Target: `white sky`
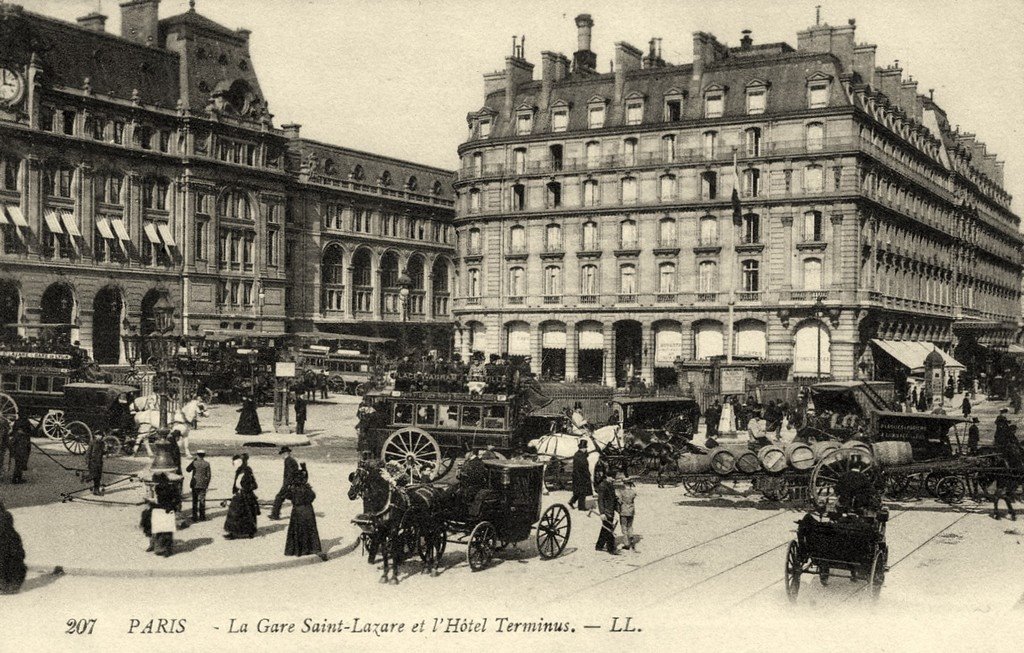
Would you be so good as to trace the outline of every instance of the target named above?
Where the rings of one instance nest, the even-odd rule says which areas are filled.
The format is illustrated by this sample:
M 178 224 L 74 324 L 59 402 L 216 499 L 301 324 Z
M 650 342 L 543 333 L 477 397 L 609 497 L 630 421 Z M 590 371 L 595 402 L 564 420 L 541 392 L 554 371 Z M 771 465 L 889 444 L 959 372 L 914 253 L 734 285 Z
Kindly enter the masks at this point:
M 738 45 L 741 29 L 752 28 L 755 43 L 785 41 L 796 47 L 796 32 L 814 23 L 815 4 L 821 4 L 822 21 L 838 25 L 857 19 L 857 41 L 877 44 L 877 65 L 900 61 L 905 73 L 918 80 L 921 93 L 931 88 L 953 124 L 973 132 L 1006 162 L 1006 184 L 1018 213 L 1024 189 L 1024 0 L 729 0 L 574 0 L 562 2 L 535 0 L 197 0 L 197 11 L 230 28 L 250 28 L 253 62 L 277 124 L 299 122 L 306 137 L 452 169 L 457 166 L 456 147 L 466 136 L 465 114 L 482 106 L 483 73 L 502 68 L 514 34 L 526 36 L 526 58 L 537 65 L 534 76 L 539 77 L 541 50 L 561 51 L 570 56 L 576 48 L 575 14 L 591 13 L 595 21 L 593 44 L 601 70 L 607 71 L 616 41 L 627 41 L 645 51 L 651 36 L 663 37 L 663 56 L 671 63 L 686 63 L 692 60 L 692 31 L 708 31 L 730 46 Z M 119 32 L 119 0 L 17 0 L 28 9 L 70 21 L 96 9 L 98 1 L 108 16 L 107 31 Z M 162 0 L 161 18 L 186 11 L 188 0 Z

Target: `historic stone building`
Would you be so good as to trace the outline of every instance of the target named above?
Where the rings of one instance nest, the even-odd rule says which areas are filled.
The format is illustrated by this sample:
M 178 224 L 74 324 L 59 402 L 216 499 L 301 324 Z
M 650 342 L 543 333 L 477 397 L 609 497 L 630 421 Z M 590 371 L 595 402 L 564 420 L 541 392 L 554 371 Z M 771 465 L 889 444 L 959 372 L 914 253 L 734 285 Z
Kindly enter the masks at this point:
M 31 337 L 41 324 L 70 324 L 71 335 L 103 363 L 124 362 L 123 330 L 153 331 L 160 313 L 173 314 L 176 332 L 278 333 L 292 328 L 286 304 L 296 283 L 315 294 L 294 293 L 301 328 L 328 318 L 319 294 L 318 251 L 322 232 L 305 224 L 317 188 L 322 196 L 366 197 L 366 207 L 428 216 L 438 224 L 452 219 L 450 176 L 397 161 L 389 174 L 379 157 L 367 156 L 376 178 L 342 180 L 325 171 L 292 164 L 310 144 L 297 142 L 297 131 L 275 127 L 249 53 L 249 31 L 225 28 L 194 11 L 159 19 L 159 0 L 132 0 L 121 4 L 121 35 L 105 33 L 105 16 L 93 13 L 72 24 L 22 10 L 18 5 L 0 4 L 0 323 Z M 404 262 L 418 248 L 432 266 L 445 245 L 397 238 L 392 245 Z M 415 168 L 426 186 L 415 190 L 406 187 Z M 291 278 L 288 261 L 297 259 L 292 248 L 301 249 L 301 264 Z M 383 322 L 396 317 L 387 310 L 369 313 Z M 451 322 L 431 306 L 428 319 Z M 336 229 L 332 241 L 345 241 L 352 234 Z M 374 299 L 386 293 L 369 277 Z
M 734 48 L 701 31 L 693 35 L 693 63 L 674 65 L 661 59 L 661 39 L 652 39 L 647 55 L 627 43 L 616 43 L 613 72 L 599 73 L 590 47 L 592 18 L 577 16 L 578 48 L 572 57 L 542 51 L 539 81 L 517 45 L 502 70 L 484 76 L 484 105 L 468 115 L 469 139 L 460 146 L 457 215 L 460 296 L 455 307 L 462 349 L 532 355 L 548 376 L 619 385 L 635 373 L 649 382 L 672 383 L 674 361 L 704 361 L 731 354 L 744 359 L 791 363 L 790 377 L 846 379 L 873 375 L 880 345 L 886 356 L 904 357 L 895 341 L 925 341 L 954 354 L 978 344 L 997 346 L 1013 342 L 1021 312 L 1021 235 L 1002 182 L 1003 164 L 971 135 L 954 128 L 930 91 L 923 94 L 898 66 L 876 67 L 875 46 L 855 43 L 855 25 L 817 25 L 799 33 L 796 49 L 785 43 L 754 44 L 749 30 Z

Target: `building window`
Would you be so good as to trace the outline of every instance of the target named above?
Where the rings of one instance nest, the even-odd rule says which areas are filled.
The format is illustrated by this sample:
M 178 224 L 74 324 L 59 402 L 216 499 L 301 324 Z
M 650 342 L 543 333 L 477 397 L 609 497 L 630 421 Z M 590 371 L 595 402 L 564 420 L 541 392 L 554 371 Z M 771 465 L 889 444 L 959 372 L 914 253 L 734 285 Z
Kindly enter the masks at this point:
M 86 131 L 89 136 L 95 140 L 100 141 L 104 140 L 105 136 L 105 132 L 106 120 L 100 116 L 89 116 L 86 120 Z
M 593 129 L 604 127 L 605 117 L 605 106 L 593 106 L 589 108 L 588 115 L 588 128 Z
M 809 211 L 804 214 L 804 224 L 803 233 L 804 241 L 813 242 L 821 242 L 824 240 L 823 227 L 823 217 L 821 213 L 817 211 Z
M 742 289 L 746 292 L 756 292 L 760 290 L 759 283 L 759 261 L 755 260 L 746 260 L 742 262 L 741 270 L 742 282 Z
M 524 184 L 514 184 L 511 188 L 512 210 L 515 211 L 521 211 L 525 209 L 526 205 L 526 190 Z
M 479 269 L 475 268 L 470 268 L 467 272 L 467 297 L 477 298 L 480 297 L 481 291 L 481 273 Z
M 481 231 L 476 228 L 471 228 L 469 232 L 467 244 L 469 254 L 479 254 L 482 250 L 482 244 Z
M 596 222 L 589 220 L 583 223 L 581 236 L 582 242 L 582 251 L 599 251 L 597 228 Z
M 623 141 L 623 164 L 629 166 L 636 165 L 637 159 L 637 151 L 638 143 L 635 138 L 628 138 Z
M 673 98 L 665 100 L 665 110 L 664 117 L 667 122 L 676 122 L 682 120 L 682 99 Z
M 323 222 L 322 225 L 324 229 L 332 229 L 337 230 L 342 229 L 343 220 L 342 215 L 342 207 L 337 204 L 329 203 L 324 206 Z
M 664 294 L 672 293 L 676 292 L 676 267 L 674 263 L 668 262 L 664 262 L 659 265 L 659 269 L 658 292 Z
M 546 247 L 547 251 L 561 251 L 563 246 L 562 243 L 562 233 L 561 226 L 557 224 L 549 224 L 546 229 Z
M 586 163 L 588 168 L 595 168 L 600 166 L 601 160 L 601 150 L 600 143 L 596 141 L 591 141 L 586 144 L 585 149 L 585 153 Z
M 747 129 L 744 133 L 745 147 L 747 156 L 755 157 L 761 155 L 761 138 L 762 134 L 761 129 L 756 127 Z
M 711 131 L 703 133 L 702 141 L 703 147 L 703 154 L 705 158 L 711 159 L 715 158 L 717 151 L 717 132 Z
M 517 174 L 524 174 L 526 171 L 526 148 L 518 148 L 513 151 L 513 171 Z
M 560 109 L 552 112 L 552 131 L 557 132 L 562 132 L 566 131 L 568 122 L 568 111 L 564 109 Z
M 511 227 L 510 231 L 510 249 L 514 252 L 522 252 L 526 251 L 526 229 L 522 226 L 519 225 Z
M 482 196 L 480 189 L 472 188 L 469 193 L 469 210 L 473 213 L 480 212 Z
M 637 229 L 637 223 L 633 220 L 626 219 L 620 223 L 620 245 L 622 249 L 634 249 L 638 246 Z
M 808 89 L 808 108 L 812 109 L 819 108 L 823 108 L 828 106 L 829 92 L 829 83 L 826 81 L 817 81 L 809 84 Z
M 806 147 L 808 151 L 819 151 L 823 149 L 824 145 L 824 125 L 821 123 L 809 123 L 806 128 Z
M 208 220 L 195 220 L 194 247 L 195 257 L 198 261 L 207 259 L 207 238 Z
M 715 92 L 709 92 L 705 97 L 705 118 L 714 118 L 723 116 L 724 97 L 723 93 L 717 91 Z
M 595 206 L 599 204 L 599 190 L 598 181 L 591 179 L 583 181 L 583 206 Z
M 15 191 L 20 191 L 19 173 L 20 167 L 20 160 L 9 157 L 4 157 L 0 159 L 0 165 L 3 169 L 0 181 L 4 190 Z
M 747 244 L 755 244 L 761 242 L 760 221 L 758 214 L 750 213 L 743 216 L 742 220 L 743 228 L 743 242 Z
M 512 297 L 521 297 L 525 295 L 525 284 L 524 286 L 525 272 L 523 267 L 512 267 L 509 271 L 509 287 L 508 294 Z
M 764 113 L 766 108 L 766 96 L 767 92 L 764 87 L 757 87 L 748 89 L 746 97 L 746 106 L 747 114 L 752 115 Z
M 703 246 L 713 246 L 718 244 L 718 219 L 712 216 L 705 216 L 699 220 L 699 243 Z
M 758 197 L 760 189 L 760 170 L 755 168 L 745 170 L 743 174 L 744 184 L 744 195 L 748 197 Z
M 169 187 L 169 182 L 164 179 L 157 179 L 149 178 L 144 181 L 143 186 L 143 208 L 159 210 L 167 210 L 167 199 Z
M 44 131 L 50 132 L 54 131 L 54 127 L 56 115 L 56 110 L 48 106 L 43 106 L 40 111 L 40 120 L 39 127 Z
M 529 135 L 532 131 L 533 125 L 532 118 L 532 114 L 528 113 L 521 113 L 517 115 L 516 130 L 517 135 Z
M 219 216 L 242 220 L 253 220 L 248 198 L 243 192 L 236 190 L 224 192 L 219 199 L 217 208 Z
M 407 180 L 406 185 L 406 189 L 410 191 L 416 191 L 418 188 L 418 180 L 416 176 L 410 175 Z
M 582 265 L 580 276 L 580 291 L 581 295 L 594 295 L 598 294 L 598 269 L 596 265 L 590 264 Z
M 620 294 L 634 294 L 637 292 L 636 279 L 636 266 L 632 264 L 625 264 L 620 266 L 619 275 Z
M 480 138 L 487 138 L 491 135 L 491 131 L 492 123 L 491 119 L 487 118 L 488 119 L 480 119 L 478 125 L 479 125 L 478 132 Z
M 806 290 L 820 290 L 822 287 L 822 259 L 812 258 L 804 260 L 803 265 L 803 288 Z
M 626 105 L 626 125 L 638 125 L 642 122 L 643 114 L 643 100 L 629 100 Z
M 562 279 L 561 268 L 556 265 L 545 266 L 544 275 L 544 294 L 547 296 L 559 296 L 562 292 Z
M 661 141 L 663 158 L 665 162 L 671 162 L 675 160 L 676 140 L 674 135 L 664 135 Z
M 717 198 L 717 173 L 711 171 L 707 171 L 701 174 L 701 198 L 707 200 L 712 200 Z
M 676 178 L 672 175 L 664 175 L 659 178 L 659 189 L 660 201 L 665 202 L 673 200 L 676 195 Z
M 561 183 L 556 182 L 549 182 L 546 187 L 546 204 L 547 208 L 560 208 L 562 203 Z
M 75 135 L 76 112 L 69 110 L 64 110 L 62 113 L 62 130 L 65 135 Z
M 113 143 L 120 145 L 124 144 L 125 123 L 122 121 L 114 121 L 112 125 L 112 132 L 111 132 Z
M 636 203 L 637 199 L 637 180 L 633 177 L 626 177 L 621 180 L 621 195 L 623 203 Z
M 49 196 L 56 197 L 70 198 L 72 194 L 72 182 L 74 170 L 69 166 L 59 163 L 55 163 L 46 169 L 44 180 L 45 190 Z
M 823 170 L 821 166 L 813 165 L 806 167 L 804 171 L 804 188 L 805 192 L 821 192 L 823 189 Z
M 671 247 L 677 245 L 676 219 L 671 218 L 664 218 L 659 221 L 659 234 L 658 243 L 660 247 Z
M 158 134 L 159 142 L 159 148 L 160 152 L 167 153 L 170 151 L 171 136 L 171 132 L 167 130 L 160 130 Z
M 703 293 L 708 293 L 717 292 L 717 264 L 712 261 L 703 261 L 698 266 L 698 292 Z
M 116 205 L 123 205 L 122 196 L 123 177 L 120 173 L 98 174 L 94 179 L 94 198 L 97 203 Z
M 146 125 L 140 125 L 137 130 L 136 135 L 136 145 L 145 150 L 150 150 L 152 147 L 153 132 L 152 128 Z

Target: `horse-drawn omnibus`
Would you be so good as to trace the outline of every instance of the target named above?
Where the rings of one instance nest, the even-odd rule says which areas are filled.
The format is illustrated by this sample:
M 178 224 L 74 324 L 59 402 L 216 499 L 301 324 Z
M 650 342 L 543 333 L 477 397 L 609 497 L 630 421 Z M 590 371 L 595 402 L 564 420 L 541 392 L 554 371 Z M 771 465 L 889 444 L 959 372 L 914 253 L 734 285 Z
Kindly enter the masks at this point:
M 298 365 L 314 384 L 318 383 L 316 375 L 325 375 L 330 391 L 361 395 L 371 388 L 378 357 L 376 346 L 392 341 L 386 338 L 354 335 L 321 333 L 293 333 L 297 339 L 304 341 L 302 346 L 296 349 L 296 361 Z
M 28 343 L 8 342 L 0 350 L 0 415 L 12 423 L 20 416 L 37 420 L 37 427 L 41 433 L 52 439 L 60 439 L 62 435 L 64 387 L 70 382 L 87 379 L 92 369 L 86 367 L 87 357 L 82 349 L 70 346 L 41 348 Z

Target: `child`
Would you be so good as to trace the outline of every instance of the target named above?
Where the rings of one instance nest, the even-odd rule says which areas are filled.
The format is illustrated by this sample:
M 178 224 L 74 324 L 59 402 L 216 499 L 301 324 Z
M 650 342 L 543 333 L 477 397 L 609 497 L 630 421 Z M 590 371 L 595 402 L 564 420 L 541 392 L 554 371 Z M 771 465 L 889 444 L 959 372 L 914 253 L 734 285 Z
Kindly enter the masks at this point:
M 616 488 L 616 492 L 619 504 L 620 523 L 622 532 L 625 537 L 624 549 L 633 549 L 635 553 L 633 530 L 632 528 L 635 512 L 635 502 L 636 492 L 634 483 L 631 477 L 626 476 L 623 480 L 620 486 Z

